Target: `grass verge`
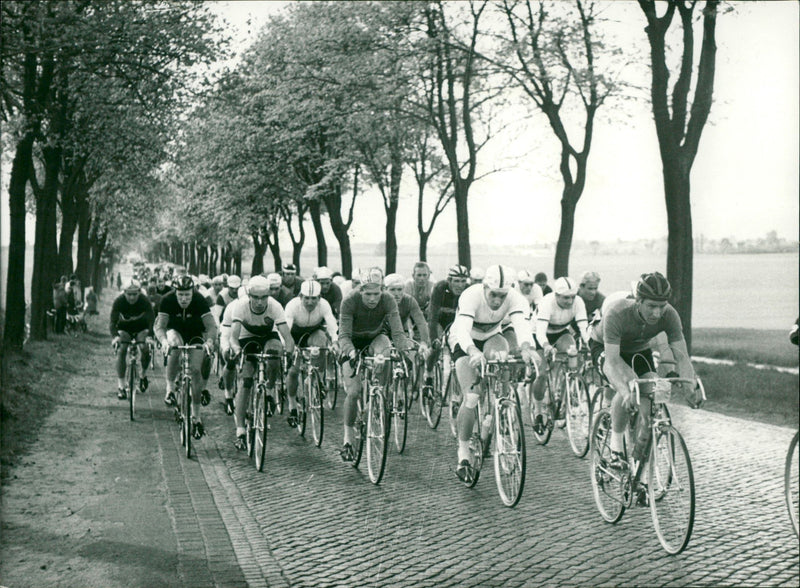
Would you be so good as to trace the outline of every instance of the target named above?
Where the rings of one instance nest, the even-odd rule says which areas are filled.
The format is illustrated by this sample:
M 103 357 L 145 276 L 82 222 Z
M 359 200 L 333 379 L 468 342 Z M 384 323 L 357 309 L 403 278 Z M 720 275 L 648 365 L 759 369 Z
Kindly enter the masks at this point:
M 715 412 L 765 423 L 796 428 L 800 423 L 800 378 L 796 375 L 777 372 L 773 370 L 762 370 L 741 365 L 730 366 L 696 363 L 695 368 L 704 385 L 708 399 L 704 408 Z
M 727 329 L 721 328 L 694 328 L 692 335 L 692 355 L 723 359 L 728 359 L 742 363 L 759 363 L 787 367 L 797 368 L 799 359 L 798 347 L 789 342 L 789 328 L 784 330 Z

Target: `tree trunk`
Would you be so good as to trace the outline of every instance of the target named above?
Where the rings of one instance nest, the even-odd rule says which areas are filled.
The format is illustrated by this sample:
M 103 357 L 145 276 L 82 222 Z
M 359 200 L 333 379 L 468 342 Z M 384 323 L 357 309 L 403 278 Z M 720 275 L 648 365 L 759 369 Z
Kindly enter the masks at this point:
M 45 174 L 44 184 L 36 200 L 36 229 L 31 295 L 31 339 L 36 340 L 47 340 L 46 312 L 52 305 L 53 282 L 59 277 L 56 272 L 58 259 L 57 240 L 57 198 L 59 173 L 61 162 L 61 149 L 57 147 L 45 147 L 43 151 Z
M 398 247 L 396 235 L 396 227 L 399 202 L 399 194 L 402 177 L 402 169 L 403 164 L 399 150 L 393 148 L 392 155 L 392 161 L 390 169 L 390 184 L 389 188 L 390 194 L 388 207 L 385 206 L 386 214 L 385 248 L 386 264 L 386 274 L 392 273 L 396 273 Z
M 554 265 L 554 278 L 556 278 L 569 275 L 569 262 L 574 230 L 574 219 L 577 199 L 573 195 L 574 188 L 565 185 L 563 190 L 561 202 L 561 222 L 559 236 L 557 241 Z
M 90 212 L 88 200 L 85 193 L 78 196 L 78 243 L 77 266 L 76 271 L 83 284 L 91 284 L 89 265 L 90 255 L 89 235 L 90 223 Z
M 341 213 L 341 207 L 342 199 L 340 186 L 334 186 L 325 192 L 324 200 L 328 211 L 329 222 L 340 247 L 340 253 L 342 270 L 342 275 L 349 280 L 352 276 L 352 254 L 350 241 L 348 233 L 348 228 L 343 221 Z
M 663 169 L 668 226 L 667 277 L 672 287 L 671 303 L 677 311 L 681 319 L 686 343 L 691 353 L 693 266 L 693 243 L 690 192 L 690 166 L 679 160 L 674 161 L 665 161 Z
M 454 196 L 456 207 L 457 228 L 458 250 L 458 263 L 467 267 L 471 267 L 471 255 L 469 229 L 468 204 L 468 198 L 469 184 L 460 178 L 456 178 L 454 184 Z
M 237 275 L 242 276 L 242 251 L 241 246 L 234 251 L 233 256 L 233 269 Z
M 266 232 L 265 239 L 273 258 L 273 262 L 274 272 L 280 272 L 282 267 L 282 259 L 279 238 L 279 227 L 275 221 L 271 221 L 264 229 Z
M 25 325 L 25 277 L 26 222 L 25 199 L 27 182 L 33 166 L 32 159 L 33 133 L 27 133 L 17 145 L 15 156 L 12 165 L 9 186 L 9 206 L 10 226 L 5 308 L 4 346 L 21 347 L 24 339 Z
M 427 261 L 427 245 L 428 247 L 429 234 L 424 232 L 420 232 L 419 255 L 419 261 Z
M 72 274 L 74 269 L 73 260 L 73 246 L 74 236 L 78 223 L 78 208 L 73 188 L 62 190 L 61 205 L 61 229 L 59 238 L 58 255 L 58 271 L 63 275 L 68 275 Z
M 313 200 L 309 202 L 309 209 L 317 245 L 317 266 L 327 266 L 327 259 L 328 253 L 321 216 L 321 206 L 319 200 Z
M 251 276 L 255 276 L 264 273 L 264 256 L 266 248 L 265 244 L 259 237 L 258 232 L 254 231 L 251 233 L 254 249 L 254 255 L 251 267 Z

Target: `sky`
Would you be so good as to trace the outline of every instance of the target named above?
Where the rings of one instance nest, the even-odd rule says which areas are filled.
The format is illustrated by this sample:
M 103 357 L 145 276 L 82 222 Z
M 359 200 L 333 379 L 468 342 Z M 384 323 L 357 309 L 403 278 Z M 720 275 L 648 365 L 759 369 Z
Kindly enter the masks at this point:
M 692 171 L 692 206 L 694 233 L 712 239 L 734 236 L 740 239 L 758 238 L 775 229 L 780 237 L 796 241 L 800 232 L 799 180 L 800 176 L 800 83 L 798 2 L 734 3 L 735 11 L 717 16 L 717 56 L 714 102 Z M 590 154 L 587 185 L 576 212 L 575 240 L 608 241 L 664 237 L 667 232 L 660 157 L 649 103 L 626 103 L 627 121 L 611 120 L 610 113 L 599 117 Z M 469 195 L 471 243 L 513 245 L 556 242 L 560 221 L 560 183 L 552 133 L 540 121 L 513 142 L 503 135 L 493 139 L 478 159 L 483 170 L 510 164 L 502 159 L 506 153 L 528 153 L 510 170 L 494 173 L 474 184 Z M 242 51 L 270 15 L 283 9 L 284 2 L 209 2 L 213 11 L 228 20 L 235 47 Z M 354 241 L 377 242 L 383 239 L 383 207 L 378 193 L 360 195 L 351 232 Z M 635 2 L 614 3 L 625 39 L 649 56 L 642 13 Z M 417 244 L 416 205 L 410 183 L 400 203 L 397 234 L 400 244 Z M 439 220 L 431 238 L 431 245 L 456 241 L 455 213 L 452 206 Z M 8 240 L 7 153 L 3 164 L 2 244 Z

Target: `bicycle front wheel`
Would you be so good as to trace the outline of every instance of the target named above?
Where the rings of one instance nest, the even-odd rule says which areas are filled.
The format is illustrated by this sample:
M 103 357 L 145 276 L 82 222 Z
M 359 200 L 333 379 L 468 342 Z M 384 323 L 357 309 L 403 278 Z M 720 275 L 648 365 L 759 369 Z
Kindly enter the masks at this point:
M 591 442 L 591 480 L 594 498 L 598 509 L 604 521 L 614 524 L 620 520 L 625 510 L 624 501 L 625 482 L 622 478 L 623 473 L 612 469 L 609 465 L 611 458 L 610 438 L 611 434 L 611 414 L 606 408 L 598 413 L 592 428 Z
M 648 468 L 648 495 L 654 527 L 662 547 L 673 556 L 683 551 L 690 539 L 693 526 L 695 509 L 695 494 L 693 472 L 687 447 L 680 433 L 670 425 L 659 429 L 652 443 Z
M 495 403 L 495 432 L 496 438 L 494 450 L 494 461 L 495 477 L 499 494 L 504 504 L 508 507 L 514 507 L 520 500 L 524 486 L 526 470 L 526 453 L 521 411 L 516 401 L 507 399 Z
M 255 460 L 255 466 L 258 472 L 264 471 L 263 470 L 267 440 L 268 422 L 266 396 L 267 392 L 265 384 L 259 384 L 254 392 L 255 396 L 253 421 L 254 419 L 254 433 L 253 452 Z
M 798 454 L 798 439 L 800 432 L 797 432 L 794 436 L 790 444 L 786 459 L 785 472 L 785 496 L 790 518 L 795 534 L 800 535 L 800 529 L 798 526 L 798 514 L 800 499 L 800 490 L 798 487 L 800 484 L 800 457 Z
M 581 378 L 569 376 L 567 380 L 566 401 L 566 424 L 569 442 L 573 452 L 577 457 L 581 458 L 585 456 L 589 448 L 590 426 L 591 417 L 589 399 L 585 384 Z
M 388 438 L 390 420 L 386 418 L 386 410 L 383 390 L 379 386 L 375 386 L 370 393 L 367 411 L 367 431 L 366 448 L 368 472 L 372 484 L 379 484 L 383 476 L 386 462 L 386 449 Z
M 185 454 L 187 458 L 191 458 L 191 444 L 192 434 L 191 427 L 192 423 L 191 414 L 192 410 L 191 395 L 191 381 L 187 378 L 183 383 L 183 387 L 181 397 L 183 419 L 181 425 L 182 442 L 185 448 Z
M 461 400 L 458 393 L 458 383 L 454 371 L 451 371 L 448 377 L 446 398 L 447 398 L 450 431 L 454 438 L 457 438 L 457 418 L 461 405 Z
M 339 365 L 334 354 L 329 351 L 326 355 L 325 382 L 325 395 L 326 407 L 330 410 L 334 410 L 336 406 L 338 393 L 339 381 Z
M 433 371 L 433 386 L 429 387 L 425 387 L 422 403 L 426 405 L 422 409 L 430 428 L 435 429 L 437 428 L 441 418 L 443 399 L 444 393 L 442 387 L 443 382 L 442 377 L 442 369 L 441 365 L 437 363 Z
M 321 386 L 316 372 L 308 381 L 308 387 L 307 396 L 308 400 L 307 407 L 307 413 L 310 418 L 311 422 L 312 435 L 316 446 L 320 447 L 322 442 L 324 429 L 324 411 L 321 390 Z
M 359 396 L 358 401 L 356 418 L 354 424 L 354 432 L 356 437 L 353 446 L 356 452 L 352 465 L 356 469 L 359 465 L 364 451 L 367 429 L 367 420 L 363 397 Z
M 399 377 L 392 382 L 392 397 L 391 414 L 394 442 L 398 453 L 402 454 L 406 446 L 407 434 L 407 411 L 409 404 L 407 389 L 407 380 L 403 377 Z
M 128 388 L 129 408 L 129 415 L 131 421 L 135 420 L 135 401 L 137 382 L 136 367 L 134 363 L 129 366 Z

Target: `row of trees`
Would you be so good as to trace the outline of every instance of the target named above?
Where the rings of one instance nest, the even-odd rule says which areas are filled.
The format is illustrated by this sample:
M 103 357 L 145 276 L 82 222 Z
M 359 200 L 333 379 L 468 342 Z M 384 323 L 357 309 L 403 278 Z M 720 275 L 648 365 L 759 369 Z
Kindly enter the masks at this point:
M 493 168 L 481 157 L 486 144 L 523 115 L 546 123 L 542 136 L 554 137 L 562 182 L 561 221 L 553 274 L 567 275 L 576 207 L 584 190 L 597 112 L 611 101 L 629 98 L 636 91 L 622 80 L 631 50 L 610 44 L 596 3 L 577 0 L 573 3 L 500 0 L 461 2 L 323 2 L 291 4 L 282 15 L 271 18 L 235 69 L 225 72 L 211 92 L 198 85 L 193 64 L 209 60 L 221 49 L 210 40 L 215 24 L 196 3 L 84 2 L 6 2 L 3 23 L 14 40 L 3 47 L 4 87 L 11 88 L 2 116 L 15 124 L 16 152 L 10 194 L 15 228 L 11 241 L 24 244 L 24 193 L 35 193 L 37 226 L 33 334 L 44 337 L 43 298 L 56 269 L 69 266 L 75 226 L 87 243 L 145 235 L 150 255 L 216 274 L 217 263 L 229 263 L 248 241 L 255 251 L 252 272 L 262 272 L 268 250 L 276 267 L 282 262 L 279 234 L 287 230 L 292 243 L 291 259 L 299 266 L 308 218 L 315 236 L 318 265 L 329 265 L 324 227 L 327 222 L 339 246 L 341 271 L 348 277 L 353 269 L 349 232 L 361 193 L 372 188 L 382 195 L 385 214 L 386 272 L 396 271 L 396 221 L 404 175 L 414 179 L 421 260 L 426 258 L 427 242 L 443 210 L 455 203 L 459 262 L 470 266 L 468 199 L 472 185 Z M 651 99 L 663 163 L 670 241 L 667 269 L 689 336 L 691 324 L 691 221 L 689 205 L 689 174 L 711 103 L 715 55 L 714 33 L 717 1 L 705 2 L 700 63 L 695 67 L 693 18 L 696 3 L 672 0 L 663 5 L 639 1 L 651 49 Z M 14 274 L 15 302 L 23 300 L 19 274 Z M 190 115 L 182 114 L 188 98 L 195 98 Z M 670 65 L 679 75 L 670 88 Z M 60 218 L 61 242 L 53 239 Z M 677 14 L 681 32 L 671 26 Z M 13 297 L 9 264 L 9 300 Z

